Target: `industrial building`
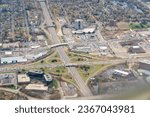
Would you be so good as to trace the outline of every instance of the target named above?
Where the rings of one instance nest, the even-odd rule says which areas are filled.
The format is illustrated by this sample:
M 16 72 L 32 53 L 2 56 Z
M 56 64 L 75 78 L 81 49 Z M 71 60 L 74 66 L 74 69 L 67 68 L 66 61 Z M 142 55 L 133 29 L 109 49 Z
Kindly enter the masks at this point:
M 4 74 L 0 74 L 0 86 L 6 86 L 13 85 L 17 85 L 17 77 L 15 73 L 2 73 Z
M 133 46 L 129 48 L 128 51 L 130 53 L 134 53 L 132 54 L 137 53 L 137 54 L 140 53 L 145 53 L 145 51 L 142 47 L 138 46 Z
M 19 56 L 17 57 L 2 57 L 1 60 L 1 64 L 11 64 L 11 63 L 15 64 L 16 63 L 27 62 L 27 59 L 23 56 Z
M 122 76 L 126 76 L 130 74 L 129 73 L 121 70 L 114 70 L 114 74 L 118 74 Z
M 48 91 L 48 86 L 44 86 L 44 84 L 30 84 L 25 87 L 26 90 L 39 91 Z
M 18 74 L 18 84 L 26 84 L 30 83 L 30 77 L 29 77 L 25 74 Z
M 150 71 L 150 61 L 148 60 L 143 60 L 139 62 L 139 68 L 142 69 Z
M 122 80 L 120 79 L 129 80 L 127 81 L 135 80 L 136 79 L 133 73 L 129 71 L 117 70 L 118 69 L 114 70 L 113 75 L 112 73 L 112 78 L 116 79 L 117 80 Z
M 120 42 L 121 46 L 132 46 L 136 45 L 141 42 L 142 42 L 142 40 L 134 39 L 135 40 L 130 40 L 122 42 Z

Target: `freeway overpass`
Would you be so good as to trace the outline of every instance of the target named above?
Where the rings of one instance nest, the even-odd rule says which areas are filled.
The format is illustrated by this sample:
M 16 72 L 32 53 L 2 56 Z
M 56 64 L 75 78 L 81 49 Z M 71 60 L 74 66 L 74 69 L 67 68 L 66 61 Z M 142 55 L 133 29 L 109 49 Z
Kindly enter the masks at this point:
M 55 44 L 49 45 L 45 47 L 39 47 L 31 48 L 33 47 L 29 48 L 15 48 L 9 51 L 17 52 L 21 51 L 25 52 L 24 51 L 28 52 L 26 51 L 31 51 L 33 49 L 37 49 L 34 51 L 39 51 L 44 50 L 50 48 L 48 49 L 55 48 L 62 46 L 69 46 L 69 44 L 67 43 L 59 43 Z M 0 50 L 0 54 L 1 53 L 5 52 L 5 50 Z
M 68 46 L 68 43 L 58 43 L 56 44 L 48 45 L 48 48 L 53 48 L 63 46 Z

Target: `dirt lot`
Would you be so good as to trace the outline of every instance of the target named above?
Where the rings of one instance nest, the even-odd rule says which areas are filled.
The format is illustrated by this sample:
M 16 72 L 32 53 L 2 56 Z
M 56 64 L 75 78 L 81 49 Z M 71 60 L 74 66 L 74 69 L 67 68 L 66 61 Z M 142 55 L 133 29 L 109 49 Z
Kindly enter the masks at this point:
M 19 95 L 20 94 L 16 94 L 4 91 L 0 90 L 0 100 L 27 100 L 27 98 Z

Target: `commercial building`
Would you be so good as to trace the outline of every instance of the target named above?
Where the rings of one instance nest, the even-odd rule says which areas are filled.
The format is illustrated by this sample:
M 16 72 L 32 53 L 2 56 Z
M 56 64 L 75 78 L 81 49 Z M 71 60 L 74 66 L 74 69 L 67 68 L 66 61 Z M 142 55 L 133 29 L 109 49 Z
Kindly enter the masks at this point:
M 25 84 L 30 83 L 30 77 L 29 77 L 25 74 L 18 74 L 18 84 Z
M 81 30 L 75 30 L 71 32 L 74 34 L 90 34 L 95 33 L 96 27 L 95 25 L 95 27 L 85 28 Z
M 128 51 L 130 53 L 145 53 L 145 51 L 142 47 L 138 46 L 133 46 L 129 48 Z
M 29 77 L 35 79 L 40 80 L 44 80 L 43 75 L 44 77 L 44 72 L 40 70 L 35 70 L 37 71 L 29 71 L 27 74 Z
M 113 78 L 117 80 L 125 80 L 132 81 L 136 79 L 136 78 L 132 72 L 131 71 L 127 71 L 119 70 L 116 69 L 116 71 L 115 69 L 112 75 L 112 79 Z
M 121 46 L 131 46 L 138 45 L 138 43 L 142 42 L 142 40 L 134 39 L 133 40 L 123 41 L 125 42 L 120 42 Z
M 5 51 L 5 55 L 12 55 L 12 51 Z
M 51 75 L 49 74 L 45 74 L 44 76 L 45 82 L 48 86 L 52 81 L 53 80 Z
M 40 70 L 36 70 L 34 71 L 29 71 L 27 74 L 30 76 L 36 76 L 34 77 L 38 76 L 43 77 L 44 73 L 44 72 Z
M 139 68 L 142 69 L 150 71 L 150 61 L 148 60 L 143 60 L 139 62 Z
M 17 77 L 15 73 L 2 73 L 4 74 L 0 74 L 0 86 L 6 86 L 13 85 L 17 85 Z
M 48 91 L 48 86 L 44 86 L 44 84 L 30 84 L 25 87 L 26 90 L 39 91 Z
M 27 59 L 23 56 L 19 56 L 17 57 L 2 57 L 1 60 L 1 64 L 11 64 L 11 63 L 15 64 L 16 63 L 27 62 Z
M 114 70 L 114 74 L 118 74 L 122 76 L 126 76 L 130 74 L 129 73 L 121 70 Z
M 83 29 L 83 20 L 81 19 L 77 19 L 76 21 L 75 19 L 74 25 L 75 29 L 80 30 L 78 29 Z
M 129 77 L 129 73 L 125 71 L 119 70 L 114 70 L 113 75 L 112 73 L 112 78 L 117 79 L 126 78 L 128 75 Z

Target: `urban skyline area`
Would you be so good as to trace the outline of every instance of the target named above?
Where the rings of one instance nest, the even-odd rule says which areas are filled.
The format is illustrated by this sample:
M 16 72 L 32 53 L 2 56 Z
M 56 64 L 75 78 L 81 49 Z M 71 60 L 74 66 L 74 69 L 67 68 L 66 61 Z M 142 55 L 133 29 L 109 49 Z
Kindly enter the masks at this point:
M 0 0 L 0 99 L 5 100 L 71 100 L 73 99 L 82 100 L 125 99 L 150 99 L 150 0 L 68 0 Z

